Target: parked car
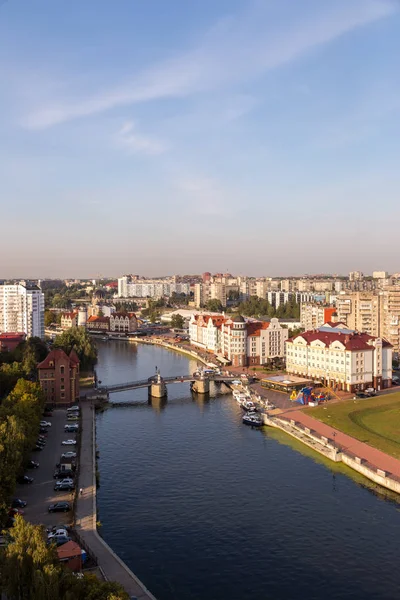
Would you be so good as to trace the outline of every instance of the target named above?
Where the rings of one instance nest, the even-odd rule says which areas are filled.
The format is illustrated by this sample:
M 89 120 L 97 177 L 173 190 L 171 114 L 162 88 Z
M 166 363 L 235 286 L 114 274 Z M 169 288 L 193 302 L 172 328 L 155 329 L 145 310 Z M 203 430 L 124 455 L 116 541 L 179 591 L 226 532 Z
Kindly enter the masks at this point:
M 66 481 L 57 481 L 54 486 L 54 491 L 71 491 L 75 488 L 74 483 L 72 480 L 70 482 Z
M 80 411 L 80 407 L 78 405 L 74 405 L 72 406 L 68 408 L 67 407 L 67 412 L 69 412 Z
M 62 445 L 68 446 L 69 445 L 76 445 L 77 441 L 73 439 L 70 439 L 62 441 Z
M 39 439 L 36 441 L 36 445 L 44 447 L 46 445 L 46 441 L 41 439 Z
M 57 547 L 62 545 L 66 543 L 72 539 L 68 536 L 61 536 L 47 541 L 50 543 L 55 543 Z
M 357 391 L 355 398 L 367 398 L 368 396 L 369 395 L 362 391 L 358 392 Z
M 73 414 L 69 414 L 67 417 L 67 421 L 72 421 L 70 422 L 77 421 L 79 420 L 79 415 Z
M 374 388 L 369 387 L 369 388 L 366 389 L 365 392 L 368 396 L 376 396 L 376 392 Z
M 47 421 L 42 420 L 41 422 L 40 420 L 40 427 L 51 427 L 51 423 Z
M 63 479 L 66 477 L 73 478 L 75 477 L 75 473 L 74 471 L 70 469 L 66 469 L 62 470 L 57 468 L 54 473 L 53 476 L 55 479 Z
M 12 500 L 11 506 L 14 508 L 24 508 L 27 506 L 27 502 L 22 500 L 18 498 Z
M 52 411 L 48 410 L 45 410 L 43 414 L 44 417 L 52 417 L 53 415 Z
M 66 424 L 64 428 L 64 432 L 76 432 L 79 430 L 79 426 L 78 424 L 74 424 L 70 423 L 71 424 Z
M 68 525 L 63 524 L 59 524 L 51 527 L 48 527 L 46 530 L 47 534 L 50 534 L 55 532 L 58 530 L 64 530 L 68 533 L 70 531 L 71 527 Z
M 34 480 L 33 478 L 26 475 L 22 475 L 17 478 L 17 483 L 22 484 L 31 484 Z
M 68 533 L 66 529 L 64 528 L 60 528 L 48 533 L 48 540 L 60 537 L 68 537 Z
M 39 467 L 39 462 L 32 460 L 30 460 L 26 465 L 28 469 L 35 469 Z
M 41 451 L 43 450 L 43 446 L 39 445 L 37 445 L 31 450 L 34 451 Z
M 48 512 L 52 513 L 53 512 L 67 512 L 71 510 L 71 505 L 67 502 L 59 502 L 51 504 L 50 504 L 48 508 Z
M 71 458 L 76 458 L 77 455 L 76 452 L 70 451 L 67 452 L 62 454 L 61 457 L 62 459 Z
M 24 513 L 24 511 L 20 508 L 11 507 L 9 510 L 8 515 L 10 517 L 14 517 L 17 515 L 23 515 Z

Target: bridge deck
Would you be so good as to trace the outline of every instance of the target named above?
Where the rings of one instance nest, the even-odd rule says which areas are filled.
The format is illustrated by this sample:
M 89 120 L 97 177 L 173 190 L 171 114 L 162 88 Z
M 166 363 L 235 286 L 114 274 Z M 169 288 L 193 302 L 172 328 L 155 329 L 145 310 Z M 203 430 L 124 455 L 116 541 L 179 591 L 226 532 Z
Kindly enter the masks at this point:
M 101 387 L 95 392 L 112 393 L 134 389 L 138 389 L 151 386 L 156 380 L 155 376 L 147 379 Z M 162 381 L 166 384 L 172 384 L 190 382 L 201 380 L 201 378 L 189 375 L 183 376 L 162 377 Z M 231 376 L 220 376 L 218 375 L 205 378 L 209 381 L 229 383 L 237 379 L 237 377 Z

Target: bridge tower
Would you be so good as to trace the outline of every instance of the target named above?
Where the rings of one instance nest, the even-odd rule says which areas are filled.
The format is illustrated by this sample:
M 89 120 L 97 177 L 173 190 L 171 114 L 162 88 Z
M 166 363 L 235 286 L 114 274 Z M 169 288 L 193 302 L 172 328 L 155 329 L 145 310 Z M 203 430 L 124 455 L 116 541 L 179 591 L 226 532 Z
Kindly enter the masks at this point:
M 157 376 L 156 377 L 152 382 L 149 389 L 151 397 L 162 398 L 163 398 L 167 396 L 167 389 L 166 385 L 161 376 L 159 372 L 157 372 Z

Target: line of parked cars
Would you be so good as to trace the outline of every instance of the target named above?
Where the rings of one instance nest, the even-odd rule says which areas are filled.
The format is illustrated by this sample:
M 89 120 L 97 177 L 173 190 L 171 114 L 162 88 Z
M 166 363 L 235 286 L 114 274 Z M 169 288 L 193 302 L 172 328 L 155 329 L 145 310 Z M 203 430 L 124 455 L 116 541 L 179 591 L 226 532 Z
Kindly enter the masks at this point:
M 71 450 L 61 454 L 60 462 L 57 463 L 53 476 L 55 480 L 54 487 L 54 491 L 73 491 L 75 488 L 75 483 L 76 461 L 77 453 Z M 79 429 L 80 410 L 78 405 L 67 408 L 67 422 L 64 427 L 64 433 L 78 433 Z M 57 531 L 52 532 L 48 541 L 55 541 L 59 546 L 70 538 L 66 534 L 66 529 L 62 527 Z M 48 512 L 67 512 L 71 510 L 71 506 L 69 502 L 65 501 L 60 501 L 49 505 Z M 76 446 L 77 440 L 72 437 L 61 442 L 61 446 Z

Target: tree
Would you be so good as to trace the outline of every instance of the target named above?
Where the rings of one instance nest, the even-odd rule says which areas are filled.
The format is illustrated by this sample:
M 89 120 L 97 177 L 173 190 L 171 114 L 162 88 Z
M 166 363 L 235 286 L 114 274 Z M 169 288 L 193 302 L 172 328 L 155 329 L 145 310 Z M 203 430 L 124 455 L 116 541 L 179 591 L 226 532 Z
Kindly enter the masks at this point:
M 86 367 L 93 366 L 97 359 L 97 350 L 92 340 L 84 327 L 74 327 L 64 332 L 55 338 L 54 343 L 54 347 L 63 349 L 68 356 L 72 349 L 76 351 L 82 367 Z
M 222 312 L 223 308 L 221 301 L 217 299 L 211 299 L 206 303 L 205 308 L 208 310 L 212 312 Z
M 182 329 L 184 328 L 185 320 L 180 314 L 173 314 L 171 320 L 171 327 L 175 329 Z

